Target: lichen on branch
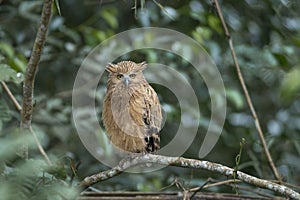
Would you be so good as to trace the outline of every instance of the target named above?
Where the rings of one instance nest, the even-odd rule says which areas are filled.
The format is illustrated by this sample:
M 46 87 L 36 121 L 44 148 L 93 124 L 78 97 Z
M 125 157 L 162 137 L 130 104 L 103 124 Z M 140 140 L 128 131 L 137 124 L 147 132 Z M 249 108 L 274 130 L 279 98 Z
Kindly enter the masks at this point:
M 240 171 L 235 171 L 234 169 L 220 164 L 202 160 L 184 158 L 182 157 L 170 157 L 166 156 L 149 154 L 143 155 L 138 155 L 134 157 L 130 157 L 123 160 L 116 166 L 108 170 L 101 172 L 95 174 L 87 177 L 79 184 L 78 188 L 82 190 L 96 183 L 109 179 L 122 173 L 126 170 L 138 165 L 147 163 L 151 163 L 163 165 L 167 165 L 181 167 L 185 168 L 202 169 L 218 173 L 224 175 L 228 177 L 232 177 L 236 174 L 235 178 L 254 186 L 270 190 L 293 199 L 300 199 L 300 194 L 289 188 L 283 185 L 278 184 L 267 180 L 265 180 L 252 176 Z
M 34 82 L 43 48 L 45 43 L 48 26 L 51 18 L 52 4 L 53 0 L 45 0 L 43 6 L 41 21 L 35 40 L 32 51 L 26 70 L 24 77 L 23 90 L 23 100 L 21 114 L 21 121 L 20 125 L 22 132 L 27 132 L 31 129 L 31 125 L 33 106 Z M 21 151 L 21 156 L 26 159 L 28 158 L 28 149 L 27 144 L 24 144 Z

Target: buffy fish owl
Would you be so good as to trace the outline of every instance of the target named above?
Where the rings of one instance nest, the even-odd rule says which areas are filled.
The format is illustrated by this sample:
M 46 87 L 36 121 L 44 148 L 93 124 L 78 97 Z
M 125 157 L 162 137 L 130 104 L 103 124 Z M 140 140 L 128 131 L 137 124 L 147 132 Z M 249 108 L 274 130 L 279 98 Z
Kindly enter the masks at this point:
M 138 63 L 130 61 L 122 61 L 116 64 L 110 64 L 105 68 L 109 73 L 109 75 L 106 94 L 104 100 L 102 117 L 108 137 L 114 146 L 125 151 L 136 153 L 147 152 L 154 152 L 160 148 L 160 132 L 162 124 L 162 114 L 160 102 L 156 93 L 146 80 L 142 72 L 146 67 L 146 62 Z

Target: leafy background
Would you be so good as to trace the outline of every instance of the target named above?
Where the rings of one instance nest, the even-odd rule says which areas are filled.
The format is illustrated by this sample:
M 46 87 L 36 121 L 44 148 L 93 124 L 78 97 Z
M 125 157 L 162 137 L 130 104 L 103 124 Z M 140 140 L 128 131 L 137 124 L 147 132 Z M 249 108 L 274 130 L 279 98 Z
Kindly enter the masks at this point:
M 202 44 L 213 59 L 221 73 L 226 89 L 228 103 L 226 121 L 221 137 L 213 150 L 205 159 L 232 167 L 235 167 L 235 158 L 239 151 L 241 138 L 246 139 L 239 168 L 247 173 L 267 179 L 274 179 L 265 157 L 251 116 L 239 83 L 224 33 L 214 7 L 209 1 L 163 1 L 141 0 L 135 5 L 134 1 L 92 0 L 65 0 L 53 5 L 53 14 L 35 85 L 33 127 L 47 153 L 55 164 L 53 167 L 47 167 L 34 144 L 30 145 L 30 161 L 24 162 L 14 153 L 23 140 L 32 141 L 31 137 L 19 133 L 20 115 L 1 86 L 0 89 L 0 167 L 1 172 L 0 191 L 1 196 L 10 199 L 28 197 L 39 199 L 43 198 L 56 199 L 76 194 L 70 185 L 75 185 L 86 176 L 107 168 L 89 154 L 78 137 L 72 119 L 71 99 L 72 89 L 76 74 L 82 61 L 93 48 L 104 40 L 118 33 L 132 28 L 153 26 L 169 28 L 184 33 Z M 229 0 L 220 2 L 227 23 L 230 29 L 241 68 L 264 131 L 267 143 L 277 167 L 284 180 L 295 185 L 300 185 L 300 108 L 299 94 L 300 82 L 300 16 L 300 3 L 295 0 L 246 0 L 238 1 Z M 23 76 L 31 51 L 40 18 L 43 1 L 31 1 L 11 0 L 0 2 L 0 80 L 6 82 L 19 102 L 22 100 L 22 86 Z M 161 170 L 144 174 L 123 174 L 107 181 L 96 184 L 95 188 L 106 191 L 157 191 L 180 190 L 174 186 L 165 188 L 177 180 L 188 188 L 202 185 L 210 177 L 222 180 L 227 178 L 204 171 L 168 167 Z M 204 136 L 200 134 L 205 132 L 210 115 L 210 98 L 204 83 L 193 78 L 194 71 L 178 57 L 154 50 L 149 50 L 141 55 L 133 53 L 129 55 L 132 60 L 144 60 L 154 62 L 159 58 L 163 58 L 165 63 L 185 73 L 196 90 L 201 109 L 201 120 L 196 142 Z M 166 88 L 154 86 L 161 98 L 162 103 L 168 108 L 168 116 L 162 139 L 165 144 L 177 130 L 180 114 L 176 99 Z M 197 158 L 199 144 L 195 142 L 183 156 Z M 98 99 L 100 112 L 105 86 L 104 81 L 99 87 Z M 208 190 L 219 192 L 235 192 L 230 188 L 224 186 Z

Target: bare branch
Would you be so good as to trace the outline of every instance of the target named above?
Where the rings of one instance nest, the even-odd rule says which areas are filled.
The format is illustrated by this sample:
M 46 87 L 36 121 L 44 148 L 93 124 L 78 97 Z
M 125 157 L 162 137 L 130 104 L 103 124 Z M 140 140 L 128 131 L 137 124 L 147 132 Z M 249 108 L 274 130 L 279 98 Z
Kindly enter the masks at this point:
M 190 189 L 189 190 L 190 192 L 194 192 L 199 191 L 200 188 L 206 189 L 204 188 L 214 187 L 227 184 L 241 182 L 241 181 L 233 179 L 228 179 L 230 180 L 221 181 L 209 184 L 203 186 Z
M 40 143 L 36 135 L 31 126 L 30 125 L 29 129 L 32 134 L 33 135 L 36 142 L 38 148 L 40 152 L 43 156 L 48 164 L 50 165 L 52 164 L 46 153 Z M 5 82 L 1 81 L 1 83 L 4 89 L 7 93 L 10 98 L 16 107 L 19 112 L 21 112 L 22 108 L 14 96 L 11 92 L 9 88 L 7 86 Z
M 228 167 L 223 165 L 211 162 L 185 158 L 181 157 L 170 157 L 166 156 L 149 154 L 139 155 L 135 157 L 127 159 L 122 160 L 118 165 L 106 171 L 100 172 L 85 178 L 78 186 L 79 189 L 84 189 L 98 182 L 106 180 L 118 175 L 122 173 L 126 170 L 139 164 L 152 163 L 164 165 L 168 165 L 186 168 L 204 169 L 210 171 L 219 173 L 228 177 L 233 177 L 234 173 L 234 169 Z M 236 174 L 236 178 L 244 182 L 255 186 L 273 191 L 282 195 L 287 196 L 293 199 L 300 199 L 300 194 L 289 188 L 285 186 L 277 184 L 273 182 L 261 179 L 247 174 L 237 170 Z
M 19 112 L 23 109 L 22 108 L 14 96 L 10 90 L 7 86 L 5 82 L 3 81 L 1 81 L 1 83 L 4 89 L 12 101 L 15 106 Z
M 31 128 L 32 113 L 33 107 L 33 101 L 34 83 L 36 72 L 37 72 L 41 54 L 45 43 L 48 26 L 51 17 L 52 5 L 52 0 L 45 0 L 44 3 L 42 12 L 41 23 L 39 27 L 33 47 L 31 56 L 28 63 L 25 74 L 25 77 L 23 85 L 23 100 L 21 116 L 21 122 L 20 126 L 23 131 L 25 131 Z M 28 147 L 25 143 L 21 151 L 22 156 L 26 159 L 28 158 Z
M 259 137 L 263 147 L 266 156 L 269 164 L 272 170 L 274 175 L 279 182 L 282 183 L 282 180 L 275 166 L 272 158 L 267 146 L 258 117 L 255 110 L 250 96 L 241 71 L 237 58 L 233 45 L 232 39 L 229 31 L 226 24 L 221 10 L 219 5 L 218 0 L 214 0 L 215 5 L 220 19 L 225 32 L 225 34 L 228 40 L 230 49 L 232 56 L 237 72 L 238 77 L 240 82 L 245 96 L 248 104 L 250 108 L 252 115 L 253 116 L 256 128 L 259 134 Z
M 40 152 L 45 159 L 48 164 L 51 165 L 52 165 L 52 163 L 49 158 L 45 151 L 44 150 L 38 139 L 36 134 L 32 128 L 32 127 L 31 125 L 29 129 L 32 134 L 34 138 L 38 148 Z

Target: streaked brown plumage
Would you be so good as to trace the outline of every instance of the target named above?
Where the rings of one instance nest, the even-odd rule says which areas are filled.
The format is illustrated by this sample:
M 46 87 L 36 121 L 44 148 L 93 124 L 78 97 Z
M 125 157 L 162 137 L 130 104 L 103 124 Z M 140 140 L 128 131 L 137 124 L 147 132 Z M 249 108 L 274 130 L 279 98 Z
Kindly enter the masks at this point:
M 146 62 L 138 63 L 130 61 L 123 61 L 116 64 L 110 64 L 105 68 L 109 73 L 109 78 L 107 84 L 107 90 L 104 102 L 102 118 L 108 135 L 111 142 L 117 147 L 123 150 L 136 153 L 145 152 L 154 152 L 160 148 L 160 140 L 159 131 L 161 130 L 162 116 L 160 103 L 156 93 L 154 90 L 145 79 L 142 72 L 146 66 Z

